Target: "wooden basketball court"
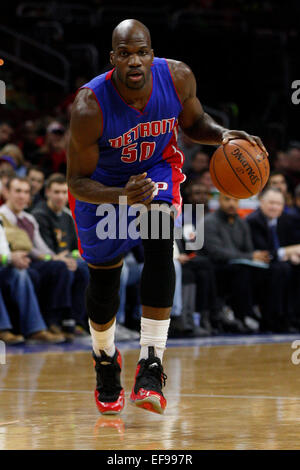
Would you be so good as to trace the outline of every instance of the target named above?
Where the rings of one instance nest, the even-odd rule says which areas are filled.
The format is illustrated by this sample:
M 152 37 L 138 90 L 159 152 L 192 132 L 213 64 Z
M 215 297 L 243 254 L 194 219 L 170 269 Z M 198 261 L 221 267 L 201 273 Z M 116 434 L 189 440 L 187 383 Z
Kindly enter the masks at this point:
M 93 396 L 95 380 L 90 351 L 61 352 L 51 351 L 28 354 L 7 355 L 7 365 L 0 365 L 0 449 L 107 449 L 111 450 L 132 449 L 166 450 L 179 449 L 300 449 L 300 365 L 294 365 L 291 360 L 291 340 L 285 343 L 176 347 L 171 347 L 166 351 L 164 365 L 168 378 L 165 390 L 168 405 L 164 415 L 157 415 L 134 407 L 128 402 L 138 355 L 138 349 L 121 350 L 124 359 L 123 378 L 127 401 L 122 414 L 118 416 L 102 416 L 98 413 Z

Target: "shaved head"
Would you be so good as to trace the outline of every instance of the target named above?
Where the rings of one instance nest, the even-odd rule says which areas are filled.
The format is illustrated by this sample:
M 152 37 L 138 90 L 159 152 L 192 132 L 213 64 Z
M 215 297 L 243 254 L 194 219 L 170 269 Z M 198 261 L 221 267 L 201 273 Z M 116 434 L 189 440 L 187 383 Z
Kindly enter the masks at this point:
M 126 89 L 141 90 L 145 88 L 146 92 L 150 93 L 152 85 L 151 67 L 154 57 L 154 53 L 151 47 L 151 42 L 150 33 L 147 27 L 140 22 L 134 19 L 127 19 L 118 24 L 114 30 L 112 36 L 112 46 L 113 50 L 110 53 L 110 61 L 114 68 L 113 79 L 117 81 L 117 87 L 121 87 L 125 85 Z
M 143 40 L 147 43 L 150 48 L 151 46 L 151 38 L 149 30 L 144 24 L 137 20 L 133 19 L 127 19 L 118 24 L 114 30 L 112 36 L 112 47 L 114 51 L 115 51 L 119 44 L 125 43 L 129 43 L 133 41 Z

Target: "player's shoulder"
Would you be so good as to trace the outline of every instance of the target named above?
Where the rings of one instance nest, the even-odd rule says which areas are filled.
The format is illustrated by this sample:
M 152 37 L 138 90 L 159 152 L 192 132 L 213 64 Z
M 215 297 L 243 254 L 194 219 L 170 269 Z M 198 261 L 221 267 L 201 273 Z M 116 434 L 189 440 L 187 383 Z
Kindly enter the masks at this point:
M 185 63 L 184 62 L 172 59 L 166 59 L 167 62 L 171 73 L 174 79 L 184 81 L 192 77 L 193 77 L 193 73 L 190 67 Z
M 190 96 L 195 88 L 196 84 L 194 75 L 190 67 L 186 63 L 172 59 L 166 59 L 168 64 L 171 75 L 173 79 L 176 90 L 180 97 L 182 103 Z
M 77 115 L 75 116 L 87 117 L 99 114 L 99 105 L 96 98 L 95 94 L 93 90 L 89 88 L 80 88 L 77 93 L 72 107 L 72 116 Z
M 107 73 L 103 73 L 93 78 L 85 84 L 77 91 L 76 95 L 72 109 L 72 114 L 76 113 L 82 117 L 87 117 L 97 115 L 99 111 L 100 104 L 97 96 L 101 95 L 101 88 L 105 86 Z

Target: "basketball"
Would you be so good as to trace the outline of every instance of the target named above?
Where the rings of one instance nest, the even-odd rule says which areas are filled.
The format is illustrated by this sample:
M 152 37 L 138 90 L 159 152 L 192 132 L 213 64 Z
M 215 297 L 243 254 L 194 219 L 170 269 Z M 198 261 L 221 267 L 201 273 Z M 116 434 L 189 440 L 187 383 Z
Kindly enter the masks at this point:
M 210 173 L 215 186 L 222 194 L 239 199 L 246 199 L 262 191 L 269 177 L 270 169 L 268 158 L 266 154 L 260 149 L 258 145 L 253 145 L 245 139 L 234 139 L 225 144 L 220 146 L 214 153 L 210 162 Z

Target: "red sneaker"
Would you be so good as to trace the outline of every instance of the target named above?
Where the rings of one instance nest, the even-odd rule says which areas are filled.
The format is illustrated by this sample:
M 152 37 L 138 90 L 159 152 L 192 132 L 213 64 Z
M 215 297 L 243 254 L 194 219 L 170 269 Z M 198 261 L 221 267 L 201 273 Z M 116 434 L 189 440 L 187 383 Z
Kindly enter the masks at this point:
M 103 414 L 119 414 L 124 407 L 125 402 L 124 397 L 124 390 L 121 386 L 120 379 L 122 364 L 122 360 L 120 352 L 117 348 L 113 357 L 107 356 L 102 350 L 100 358 L 93 353 L 94 365 L 96 372 L 97 380 L 97 384 L 95 392 L 95 400 L 99 411 Z
M 149 348 L 149 357 L 146 359 L 142 359 L 138 362 L 135 378 L 135 383 L 130 396 L 131 403 L 139 407 L 156 413 L 163 414 L 166 407 L 167 402 L 162 392 L 162 388 L 165 384 L 167 377 L 164 373 L 160 359 L 154 356 L 154 347 L 150 346 Z

